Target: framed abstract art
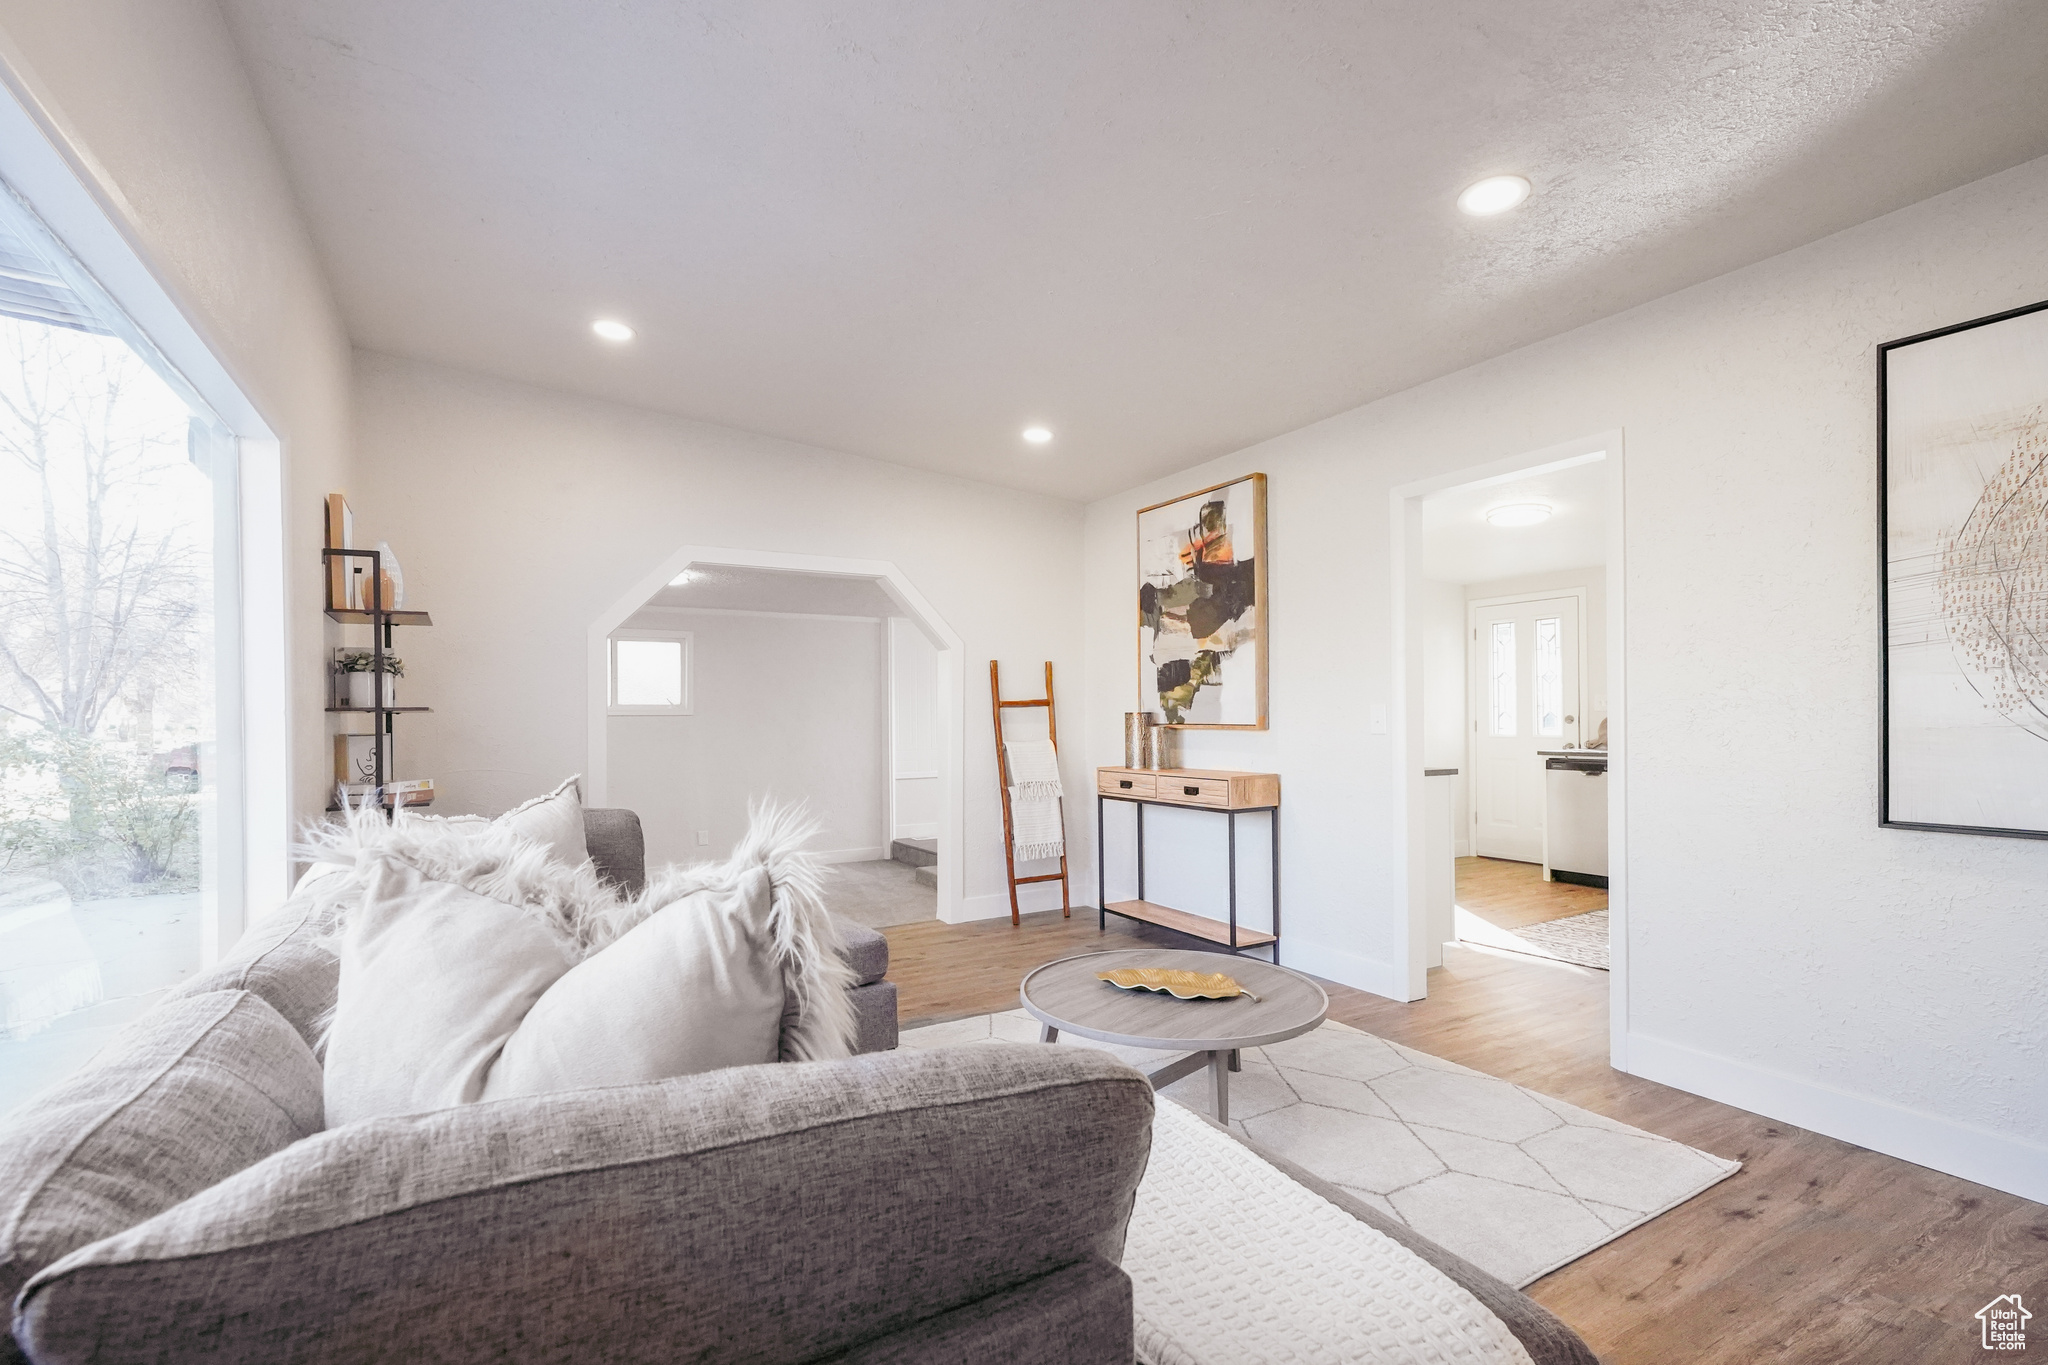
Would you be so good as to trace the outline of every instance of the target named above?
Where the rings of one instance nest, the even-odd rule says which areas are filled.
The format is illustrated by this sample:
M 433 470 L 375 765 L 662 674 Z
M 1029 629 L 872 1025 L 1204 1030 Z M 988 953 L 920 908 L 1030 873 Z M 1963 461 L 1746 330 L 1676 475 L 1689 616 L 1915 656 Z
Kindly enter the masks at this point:
M 1159 712 L 1167 726 L 1188 729 L 1263 729 L 1267 728 L 1268 654 L 1265 523 L 1267 478 L 1258 472 L 1138 511 L 1138 643 L 1141 709 Z
M 1892 827 L 2048 839 L 2048 302 L 1891 342 L 1878 349 L 1883 754 L 1880 781 L 1880 823 Z

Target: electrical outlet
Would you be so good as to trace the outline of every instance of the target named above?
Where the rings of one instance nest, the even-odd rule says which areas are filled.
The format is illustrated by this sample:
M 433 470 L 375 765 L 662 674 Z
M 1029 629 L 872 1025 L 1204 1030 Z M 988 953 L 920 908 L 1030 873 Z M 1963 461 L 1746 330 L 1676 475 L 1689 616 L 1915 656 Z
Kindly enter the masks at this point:
M 696 844 L 699 846 L 708 846 L 710 839 L 710 831 L 699 829 L 696 834 Z

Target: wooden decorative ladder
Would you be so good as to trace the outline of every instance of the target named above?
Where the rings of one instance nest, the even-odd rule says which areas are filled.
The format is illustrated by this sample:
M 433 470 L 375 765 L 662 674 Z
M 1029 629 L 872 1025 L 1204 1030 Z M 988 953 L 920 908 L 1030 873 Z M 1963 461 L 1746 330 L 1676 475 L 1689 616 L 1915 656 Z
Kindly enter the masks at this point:
M 1064 851 L 1064 802 L 1059 803 L 1062 850 L 1059 872 L 1019 878 L 1016 874 L 1010 788 L 1003 729 L 1003 714 L 1006 709 L 1041 708 L 1046 712 L 1049 739 L 1057 756 L 1056 712 L 1053 695 L 1053 664 L 1049 661 L 1044 663 L 1045 695 L 1040 699 L 1005 701 L 1001 697 L 998 661 L 990 660 L 990 678 L 994 734 L 1004 826 L 1004 846 L 1013 926 L 1020 922 L 1017 888 L 1021 885 L 1058 881 L 1062 888 L 1062 909 L 1064 917 L 1071 917 L 1067 861 Z

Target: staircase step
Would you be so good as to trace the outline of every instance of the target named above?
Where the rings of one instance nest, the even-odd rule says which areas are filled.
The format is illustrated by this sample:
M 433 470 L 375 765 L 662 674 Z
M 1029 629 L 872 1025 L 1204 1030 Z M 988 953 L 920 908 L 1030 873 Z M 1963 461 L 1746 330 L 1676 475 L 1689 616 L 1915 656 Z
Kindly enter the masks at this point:
M 938 882 L 938 874 L 935 866 L 931 865 L 917 866 L 914 871 L 914 877 L 922 885 L 936 890 Z
M 938 860 L 937 840 L 920 838 L 916 839 L 898 839 L 893 842 L 891 852 L 893 860 L 915 867 L 926 867 L 935 865 Z

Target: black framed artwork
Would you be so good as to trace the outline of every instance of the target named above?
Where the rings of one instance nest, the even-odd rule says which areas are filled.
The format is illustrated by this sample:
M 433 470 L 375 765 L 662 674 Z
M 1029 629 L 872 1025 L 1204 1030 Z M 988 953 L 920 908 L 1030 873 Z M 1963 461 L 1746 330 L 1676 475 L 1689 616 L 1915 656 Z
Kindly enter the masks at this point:
M 1878 412 L 1882 737 L 1879 822 L 1886 827 L 2048 839 L 2048 301 L 1884 344 L 1878 348 Z

